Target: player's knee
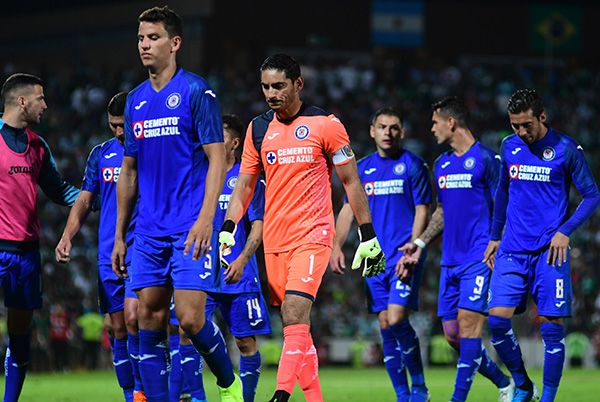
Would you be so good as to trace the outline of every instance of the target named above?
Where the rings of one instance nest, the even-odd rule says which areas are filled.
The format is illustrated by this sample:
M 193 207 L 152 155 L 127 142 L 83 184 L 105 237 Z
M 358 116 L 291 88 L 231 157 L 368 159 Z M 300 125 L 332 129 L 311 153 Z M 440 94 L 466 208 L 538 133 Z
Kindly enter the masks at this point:
M 475 338 L 480 337 L 484 319 L 483 315 L 472 312 L 463 314 L 459 313 L 458 319 L 459 329 L 459 334 L 461 338 Z
M 450 346 L 456 350 L 459 350 L 460 340 L 458 333 L 454 333 L 450 334 L 451 333 L 445 333 L 444 336 Z
M 205 320 L 204 316 L 193 311 L 186 311 L 182 312 L 178 312 L 178 319 L 180 326 L 186 334 L 192 336 L 198 333 L 202 328 L 205 324 Z
M 305 304 L 301 303 L 297 303 L 285 300 L 281 308 L 281 313 L 283 321 L 284 326 L 299 324 L 308 324 L 310 319 L 310 305 L 306 306 Z
M 137 310 L 135 311 L 127 311 L 126 309 L 125 314 L 125 324 L 126 328 L 129 333 L 137 333 L 138 331 L 138 317 Z
M 409 314 L 409 313 L 408 309 L 404 308 L 398 308 L 396 309 L 388 309 L 387 319 L 388 321 L 388 325 L 391 326 L 395 325 L 403 321 L 408 320 Z
M 114 320 L 112 324 L 113 332 L 115 338 L 121 340 L 125 340 L 127 337 L 127 328 L 124 321 Z
M 242 356 L 251 356 L 257 353 L 257 345 L 255 337 L 249 336 L 251 337 L 235 338 L 236 344 Z
M 390 325 L 388 320 L 387 311 L 383 311 L 378 313 L 378 319 L 379 325 L 381 329 L 385 329 L 389 328 Z

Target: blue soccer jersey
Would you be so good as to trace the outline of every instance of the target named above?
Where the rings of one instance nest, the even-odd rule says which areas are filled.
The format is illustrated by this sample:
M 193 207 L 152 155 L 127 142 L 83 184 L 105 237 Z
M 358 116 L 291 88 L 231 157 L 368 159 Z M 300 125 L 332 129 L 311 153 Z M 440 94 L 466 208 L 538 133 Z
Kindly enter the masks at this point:
M 573 139 L 550 128 L 548 132 L 541 140 L 529 145 L 514 134 L 504 139 L 501 148 L 502 166 L 499 186 L 497 191 L 492 232 L 492 239 L 500 239 L 502 228 L 506 225 L 500 246 L 505 253 L 533 253 L 545 249 L 557 231 L 569 236 L 580 224 L 592 214 L 600 199 L 598 189 L 581 147 Z M 568 197 L 572 181 L 584 199 L 576 212 L 567 220 Z
M 149 79 L 128 94 L 125 112 L 125 156 L 137 158 L 139 195 L 138 206 L 139 215 L 136 225 L 136 233 L 152 236 L 166 236 L 188 231 L 198 216 L 202 205 L 207 171 L 209 162 L 203 150 L 202 145 L 223 141 L 222 121 L 216 96 L 203 78 L 179 68 L 169 83 L 158 92 L 153 89 Z
M 263 220 L 265 203 L 264 186 L 263 182 L 259 180 L 256 185 L 253 197 L 244 217 L 237 226 L 235 234 L 235 244 L 231 249 L 231 253 L 223 258 L 231 263 L 241 254 L 246 242 L 248 233 L 247 232 L 250 222 L 257 220 Z M 235 294 L 249 292 L 261 292 L 260 281 L 256 256 L 252 255 L 245 268 L 242 276 L 239 282 L 235 284 L 226 284 L 224 281 L 224 275 L 221 275 L 221 284 L 219 293 L 226 293 Z M 214 227 L 221 227 L 224 221 L 230 198 L 236 183 L 239 172 L 240 164 L 236 163 L 227 173 L 222 192 L 219 199 L 214 221 Z
M 398 158 L 384 158 L 375 153 L 362 159 L 358 162 L 358 172 L 368 198 L 374 228 L 386 257 L 386 265 L 394 268 L 402 254 L 397 249 L 410 241 L 411 237 L 416 205 L 428 204 L 432 203 L 432 193 L 427 166 L 423 159 L 406 150 L 402 150 Z
M 116 192 L 117 184 L 120 173 L 124 150 L 123 146 L 115 137 L 93 148 L 88 158 L 81 190 L 87 191 L 100 196 L 101 205 L 98 238 L 98 264 L 111 264 L 111 255 L 113 250 L 117 215 L 117 205 Z M 132 245 L 137 211 L 134 211 L 126 239 L 128 245 Z M 128 262 L 131 257 L 128 253 Z
M 443 242 L 441 266 L 452 266 L 482 260 L 486 248 L 490 239 L 490 235 L 493 207 L 493 197 L 496 190 L 499 178 L 501 164 L 499 155 L 490 149 L 477 142 L 467 152 L 460 156 L 451 151 L 442 154 L 436 161 L 434 167 L 438 199 L 443 208 L 444 221 Z

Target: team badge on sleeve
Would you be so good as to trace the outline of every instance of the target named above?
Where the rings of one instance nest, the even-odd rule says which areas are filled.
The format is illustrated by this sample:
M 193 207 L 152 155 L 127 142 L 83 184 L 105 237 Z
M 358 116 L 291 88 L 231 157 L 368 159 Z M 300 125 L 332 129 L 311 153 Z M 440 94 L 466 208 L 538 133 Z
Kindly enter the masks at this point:
M 332 158 L 334 165 L 338 165 L 354 157 L 354 154 L 349 144 L 345 144 L 341 149 L 334 153 Z
M 181 101 L 181 95 L 177 92 L 170 94 L 167 98 L 166 102 L 166 106 L 170 109 L 174 109 L 178 107 L 180 105 Z
M 298 140 L 302 140 L 306 139 L 309 135 L 310 131 L 308 127 L 305 125 L 300 125 L 302 126 L 298 126 L 295 130 L 295 136 Z
M 464 161 L 463 165 L 465 169 L 469 170 L 473 169 L 476 163 L 476 162 L 475 158 L 471 157 L 469 157 Z

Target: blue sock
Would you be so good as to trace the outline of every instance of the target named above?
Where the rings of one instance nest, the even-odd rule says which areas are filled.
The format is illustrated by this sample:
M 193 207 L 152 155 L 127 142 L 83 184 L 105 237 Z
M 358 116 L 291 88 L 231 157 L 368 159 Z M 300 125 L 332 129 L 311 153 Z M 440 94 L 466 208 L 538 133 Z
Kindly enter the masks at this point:
M 406 371 L 403 362 L 401 348 L 390 328 L 380 329 L 382 340 L 382 346 L 385 366 L 397 396 L 397 400 L 408 400 L 410 396 L 410 392 L 406 375 Z
M 490 380 L 495 384 L 497 388 L 503 388 L 509 385 L 510 381 L 509 377 L 504 374 L 497 365 L 491 358 L 488 353 L 485 347 L 482 344 L 482 355 L 481 353 L 482 360 L 478 372 Z
M 545 351 L 544 357 L 543 380 L 543 390 L 541 402 L 549 402 L 554 401 L 558 388 L 562 374 L 565 358 L 565 331 L 562 325 L 554 323 L 541 323 L 541 333 Z
M 425 385 L 423 367 L 421 357 L 419 341 L 417 336 L 409 321 L 408 320 L 404 320 L 389 327 L 401 347 L 404 363 L 410 374 L 411 378 L 412 387 L 424 387 Z
M 6 354 L 5 363 L 5 387 L 4 402 L 14 402 L 18 401 L 22 388 L 30 361 L 30 335 L 19 335 L 9 334 L 9 342 Z
M 195 335 L 188 335 L 195 347 L 203 356 L 212 372 L 217 377 L 217 385 L 223 388 L 227 388 L 233 383 L 234 379 L 233 369 L 231 361 L 227 353 L 227 349 L 222 335 L 218 327 L 211 321 L 207 321 L 202 329 Z
M 258 352 L 251 356 L 241 356 L 239 370 L 242 383 L 243 395 L 244 402 L 254 402 L 254 399 L 258 382 L 260 376 L 261 358 L 260 352 Z
M 129 402 L 133 400 L 133 393 L 134 383 L 132 367 L 128 354 L 128 344 L 127 340 L 115 339 L 113 343 L 113 362 L 119 386 L 123 389 L 125 400 Z
M 491 334 L 491 341 L 500 358 L 512 375 L 516 386 L 525 389 L 531 388 L 532 384 L 525 369 L 520 347 L 517 339 L 512 329 L 511 319 L 490 315 L 488 321 Z
M 180 349 L 181 367 L 183 374 L 184 381 L 189 392 L 192 397 L 201 400 L 205 400 L 206 396 L 203 384 L 203 378 L 202 374 L 203 368 L 203 360 L 201 355 L 193 345 L 181 345 Z
M 462 402 L 466 401 L 470 389 L 474 378 L 481 363 L 482 345 L 481 338 L 460 338 L 460 349 L 457 367 L 454 391 L 451 401 Z
M 179 402 L 183 384 L 183 378 L 180 361 L 180 340 L 179 333 L 169 334 L 169 347 L 171 362 L 171 370 L 169 376 L 169 389 L 171 402 Z
M 148 402 L 161 402 L 169 400 L 169 386 L 168 377 L 169 367 L 168 362 L 169 358 L 168 354 L 167 335 L 166 330 L 146 330 L 140 329 L 139 333 L 140 349 L 139 367 L 144 389 Z
M 139 369 L 139 335 L 137 334 L 128 333 L 127 344 L 132 371 L 134 379 L 134 391 L 143 391 L 143 386 Z

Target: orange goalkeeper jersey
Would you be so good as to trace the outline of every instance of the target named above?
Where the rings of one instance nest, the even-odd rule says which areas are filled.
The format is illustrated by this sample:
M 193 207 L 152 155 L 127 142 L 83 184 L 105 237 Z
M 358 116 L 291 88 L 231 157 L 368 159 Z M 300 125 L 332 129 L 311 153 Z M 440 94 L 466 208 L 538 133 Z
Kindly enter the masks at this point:
M 294 118 L 284 121 L 279 121 L 272 109 L 253 119 L 248 128 L 245 140 L 240 173 L 255 174 L 265 171 L 266 181 L 266 198 L 263 241 L 265 253 L 275 253 L 289 250 L 308 243 L 322 244 L 331 247 L 334 234 L 334 221 L 331 198 L 331 180 L 332 166 L 347 163 L 353 156 L 349 143 L 349 137 L 343 124 L 334 116 L 316 107 L 303 105 L 299 112 Z

